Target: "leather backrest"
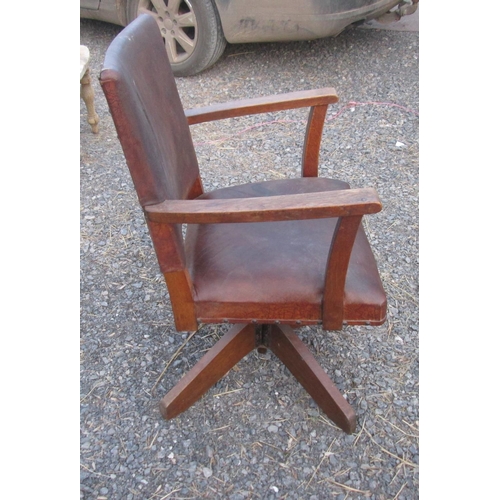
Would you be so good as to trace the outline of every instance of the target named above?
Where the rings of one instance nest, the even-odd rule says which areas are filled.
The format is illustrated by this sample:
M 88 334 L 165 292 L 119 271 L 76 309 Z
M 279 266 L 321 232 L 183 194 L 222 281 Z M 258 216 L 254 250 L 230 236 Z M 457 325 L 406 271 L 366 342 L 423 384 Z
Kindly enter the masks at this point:
M 160 31 L 153 17 L 144 13 L 126 27 L 112 42 L 107 51 L 100 79 L 138 196 L 141 206 L 159 203 L 167 199 L 186 199 L 191 188 L 198 179 L 199 169 L 189 129 Z

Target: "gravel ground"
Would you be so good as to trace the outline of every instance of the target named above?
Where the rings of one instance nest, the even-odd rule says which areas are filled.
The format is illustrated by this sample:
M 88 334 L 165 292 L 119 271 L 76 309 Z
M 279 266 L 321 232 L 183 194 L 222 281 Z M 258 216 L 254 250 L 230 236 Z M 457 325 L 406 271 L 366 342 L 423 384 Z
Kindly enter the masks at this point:
M 81 43 L 90 47 L 100 133 L 92 134 L 81 102 L 81 499 L 310 499 L 416 499 L 419 485 L 418 200 L 418 33 L 366 30 L 349 31 L 337 38 L 310 42 L 229 46 L 219 64 L 198 76 L 177 80 L 181 98 L 186 108 L 241 98 L 329 86 L 336 87 L 341 102 L 329 109 L 321 150 L 321 175 L 346 180 L 354 187 L 375 186 L 385 207 L 382 212 L 364 219 L 388 296 L 388 320 L 382 327 L 349 327 L 340 332 L 324 332 L 319 328 L 303 328 L 298 332 L 358 414 L 357 432 L 349 437 L 329 422 L 304 390 L 272 354 L 251 353 L 189 410 L 170 422 L 160 418 L 157 402 L 225 331 L 225 326 L 203 326 L 193 338 L 175 331 L 169 299 L 104 98 L 96 79 L 108 45 L 121 28 L 96 21 L 81 20 Z M 206 189 L 256 180 L 298 176 L 306 111 L 300 110 L 194 126 L 192 132 Z

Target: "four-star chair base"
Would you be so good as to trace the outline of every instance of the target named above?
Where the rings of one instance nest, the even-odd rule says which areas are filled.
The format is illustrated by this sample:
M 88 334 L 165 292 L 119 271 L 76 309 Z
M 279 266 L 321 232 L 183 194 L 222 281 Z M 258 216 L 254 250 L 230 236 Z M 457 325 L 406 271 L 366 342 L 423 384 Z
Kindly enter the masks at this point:
M 313 356 L 306 346 L 288 325 L 261 325 L 247 324 L 233 326 L 198 362 L 160 402 L 160 409 L 164 418 L 172 419 L 187 409 L 199 399 L 235 365 L 255 348 L 260 352 L 264 352 L 268 348 L 280 359 L 329 418 L 344 431 L 349 434 L 355 431 L 356 417 L 354 411 Z

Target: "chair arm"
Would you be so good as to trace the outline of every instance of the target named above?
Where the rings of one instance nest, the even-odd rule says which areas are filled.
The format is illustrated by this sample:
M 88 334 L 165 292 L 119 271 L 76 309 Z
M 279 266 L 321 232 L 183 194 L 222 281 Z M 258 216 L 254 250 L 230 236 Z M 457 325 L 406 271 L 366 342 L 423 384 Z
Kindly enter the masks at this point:
M 305 107 L 314 107 L 320 105 L 326 105 L 338 102 L 338 97 L 334 88 L 323 88 L 323 89 L 300 91 L 278 95 L 268 96 L 230 102 L 192 109 L 185 110 L 186 117 L 190 125 L 211 121 L 248 115 L 255 114 L 272 112 Z
M 305 135 L 302 162 L 302 177 L 317 177 L 318 173 L 319 156 L 322 132 L 328 105 L 338 102 L 338 97 L 334 88 L 323 88 L 314 90 L 300 91 L 278 95 L 236 101 L 188 110 L 185 113 L 189 125 L 197 124 L 210 121 L 261 113 L 265 113 L 305 107 L 310 107 L 308 122 Z
M 336 217 L 357 216 L 378 212 L 383 208 L 376 192 L 373 188 L 363 188 L 321 192 L 234 199 L 168 200 L 158 204 L 144 207 L 147 220 L 159 223 L 190 223 L 197 224 L 259 222 L 296 220 Z

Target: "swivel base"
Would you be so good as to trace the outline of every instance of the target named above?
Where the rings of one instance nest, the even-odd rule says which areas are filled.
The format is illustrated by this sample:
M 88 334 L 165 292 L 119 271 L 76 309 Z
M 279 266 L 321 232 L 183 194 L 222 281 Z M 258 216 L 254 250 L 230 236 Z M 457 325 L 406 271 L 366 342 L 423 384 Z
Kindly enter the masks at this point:
M 165 419 L 174 418 L 187 409 L 199 399 L 235 365 L 256 347 L 261 353 L 269 348 L 284 364 L 329 418 L 344 431 L 349 434 L 355 431 L 356 417 L 354 411 L 318 363 L 309 350 L 291 328 L 285 325 L 248 325 L 234 325 L 198 362 L 160 402 L 160 411 Z

